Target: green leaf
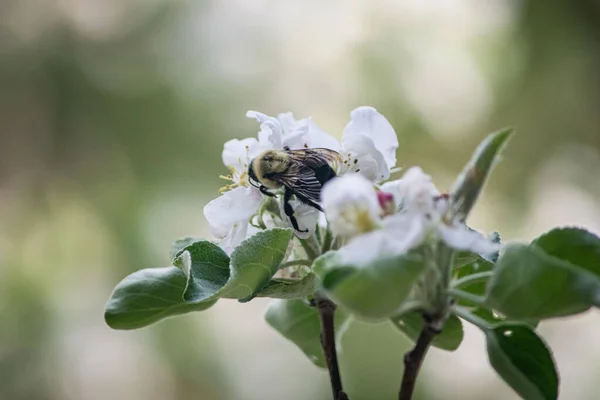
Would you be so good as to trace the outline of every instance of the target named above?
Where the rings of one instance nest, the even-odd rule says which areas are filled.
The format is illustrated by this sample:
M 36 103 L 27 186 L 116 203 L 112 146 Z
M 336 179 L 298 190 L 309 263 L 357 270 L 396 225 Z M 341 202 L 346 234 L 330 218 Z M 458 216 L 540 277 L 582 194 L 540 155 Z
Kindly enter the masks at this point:
M 315 270 L 321 279 L 321 284 L 331 298 L 352 313 L 360 317 L 371 320 L 387 318 L 394 314 L 410 294 L 413 286 L 425 268 L 424 264 L 420 258 L 408 255 L 379 259 L 366 266 L 337 265 L 336 256 L 327 256 L 326 267 L 318 266 Z
M 599 280 L 592 274 L 565 261 L 558 259 L 547 254 L 536 246 L 514 245 L 507 248 L 501 256 L 495 266 L 493 275 L 488 282 L 486 293 L 486 301 L 492 307 L 508 317 L 517 320 L 525 319 L 534 320 L 575 314 L 587 310 L 592 304 L 592 297 L 598 294 Z
M 514 132 L 514 128 L 506 128 L 490 135 L 481 143 L 475 151 L 471 159 L 464 168 L 454 184 L 450 192 L 452 197 L 452 202 L 455 206 L 452 211 L 451 217 L 460 221 L 464 221 L 474 205 L 493 167 L 497 161 L 500 151 L 508 139 Z
M 559 228 L 551 230 L 533 241 L 532 244 L 542 249 L 546 253 L 556 258 L 566 261 L 591 273 L 600 278 L 600 238 L 584 229 L 570 227 L 568 228 Z
M 266 322 L 283 336 L 297 345 L 313 363 L 320 367 L 326 367 L 326 364 L 320 342 L 320 319 L 317 310 L 313 307 L 309 306 L 305 300 L 296 299 L 294 300 L 275 300 L 271 301 L 265 315 Z
M 484 330 L 486 339 L 488 356 L 491 365 L 502 378 L 509 385 L 523 398 L 529 400 L 556 400 L 558 396 L 559 379 L 555 364 L 549 349 L 542 339 L 526 324 L 504 323 Z
M 233 252 L 230 259 L 217 245 L 207 241 L 196 242 L 184 249 L 190 253 L 190 260 L 188 269 L 189 279 L 184 295 L 186 301 L 195 302 L 222 297 L 239 299 L 247 301 L 254 297 L 264 289 L 281 294 L 285 292 L 289 295 L 295 290 L 306 289 L 307 280 L 292 288 L 277 281 L 273 282 L 269 288 L 266 287 L 284 259 L 288 245 L 292 235 L 291 230 L 277 228 L 259 232 L 242 242 Z M 185 264 L 181 259 L 187 256 L 182 252 L 177 262 Z
M 255 295 L 258 297 L 267 297 L 279 299 L 301 299 L 305 298 L 314 292 L 315 286 L 315 274 L 311 273 L 300 279 L 273 279 L 260 291 Z
M 313 272 L 319 276 L 324 275 L 329 267 L 335 266 L 337 263 L 336 259 L 338 255 L 337 256 L 337 251 L 328 251 L 314 260 L 312 267 Z
M 182 249 L 178 258 L 175 263 L 183 265 L 184 272 L 189 276 L 183 297 L 186 302 L 200 302 L 220 297 L 220 291 L 229 279 L 230 272 L 229 267 L 230 260 L 226 253 L 217 245 L 208 241 L 197 241 Z M 189 252 L 189 260 L 183 261 L 187 257 L 185 252 Z
M 182 296 L 186 285 L 186 277 L 183 271 L 176 267 L 172 266 L 164 268 L 143 269 L 135 272 L 123 279 L 115 288 L 105 308 L 105 320 L 112 329 L 134 329 L 144 327 L 167 317 L 206 309 L 212 306 L 217 300 L 204 302 L 190 303 L 185 303 Z
M 269 325 L 277 331 L 283 336 L 297 345 L 314 364 L 322 368 L 326 368 L 326 364 L 320 341 L 320 332 L 321 326 L 319 314 L 315 307 L 311 307 L 306 301 L 298 299 L 288 300 L 275 299 L 271 301 L 265 315 L 265 319 Z M 348 316 L 342 310 L 338 309 L 335 314 L 335 328 L 337 335 L 337 347 L 340 348 L 340 334 L 345 330 L 345 326 L 348 321 Z
M 456 251 L 453 260 L 453 270 L 459 269 L 466 265 L 474 262 L 481 258 L 478 254 L 468 251 Z
M 454 315 L 451 315 L 446 322 L 441 333 L 435 336 L 432 345 L 443 350 L 454 351 L 459 347 L 463 339 L 463 328 L 460 319 Z M 411 312 L 398 317 L 392 318 L 392 321 L 396 327 L 414 342 L 417 340 L 423 326 L 423 320 L 421 314 L 417 312 Z
M 263 289 L 279 269 L 280 265 L 285 259 L 289 243 L 293 234 L 291 229 L 276 228 L 259 232 L 242 242 L 231 254 L 230 269 L 230 278 L 222 290 L 225 297 L 240 299 L 240 301 L 249 301 L 259 292 Z
M 195 242 L 202 240 L 203 239 L 192 237 L 185 237 L 177 240 L 171 245 L 170 254 L 171 260 L 173 260 L 177 258 L 185 248 L 189 246 Z

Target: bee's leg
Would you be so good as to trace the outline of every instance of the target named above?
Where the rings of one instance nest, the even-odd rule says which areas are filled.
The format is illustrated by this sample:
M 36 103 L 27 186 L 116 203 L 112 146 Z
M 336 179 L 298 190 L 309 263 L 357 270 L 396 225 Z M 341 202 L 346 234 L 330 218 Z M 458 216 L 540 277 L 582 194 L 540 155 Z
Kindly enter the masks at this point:
M 319 211 L 323 212 L 323 210 L 321 206 L 313 201 L 309 199 L 305 196 L 301 195 L 297 193 L 294 193 L 299 200 L 308 205 L 318 210 Z
M 308 232 L 308 229 L 302 230 L 299 228 L 297 220 L 294 214 L 294 210 L 290 204 L 289 205 L 289 201 L 293 193 L 290 189 L 286 187 L 283 200 L 284 211 L 286 215 L 290 220 L 294 229 L 300 232 Z
M 261 193 L 271 197 L 276 197 L 276 195 L 270 192 L 264 185 L 260 185 L 259 188 L 259 190 Z

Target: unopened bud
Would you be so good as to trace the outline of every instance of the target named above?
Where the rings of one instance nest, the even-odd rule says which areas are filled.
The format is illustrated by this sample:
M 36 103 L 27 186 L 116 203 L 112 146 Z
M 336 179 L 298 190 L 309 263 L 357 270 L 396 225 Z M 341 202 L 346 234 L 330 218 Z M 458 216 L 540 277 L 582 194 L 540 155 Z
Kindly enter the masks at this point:
M 396 207 L 394 199 L 394 196 L 390 193 L 385 192 L 381 191 L 377 191 L 377 195 L 379 204 L 381 209 L 381 215 L 382 217 L 393 214 L 395 213 Z

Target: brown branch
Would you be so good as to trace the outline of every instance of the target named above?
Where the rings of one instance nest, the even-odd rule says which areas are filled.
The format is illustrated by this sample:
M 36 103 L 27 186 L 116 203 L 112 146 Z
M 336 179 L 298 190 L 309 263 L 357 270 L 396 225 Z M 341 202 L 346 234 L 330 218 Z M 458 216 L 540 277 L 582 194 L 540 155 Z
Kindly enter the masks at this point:
M 424 324 L 419 336 L 413 349 L 404 355 L 404 370 L 403 377 L 399 393 L 399 400 L 411 400 L 413 395 L 416 381 L 420 368 L 427 352 L 435 336 L 440 333 L 440 329 L 438 328 L 439 322 L 437 321 L 433 321 L 425 316 L 424 317 Z
M 326 298 L 316 298 L 315 305 L 320 315 L 321 325 L 321 344 L 324 352 L 329 373 L 334 400 L 348 400 L 348 397 L 343 390 L 341 378 L 338 363 L 335 339 L 334 318 L 336 307 L 335 303 Z

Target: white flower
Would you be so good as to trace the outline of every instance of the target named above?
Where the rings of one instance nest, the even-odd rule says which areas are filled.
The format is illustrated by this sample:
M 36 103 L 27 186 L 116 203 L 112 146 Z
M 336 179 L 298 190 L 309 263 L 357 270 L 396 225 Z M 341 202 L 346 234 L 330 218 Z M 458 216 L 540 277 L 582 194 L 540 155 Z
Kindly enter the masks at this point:
M 295 120 L 291 112 L 279 114 L 277 118 L 255 111 L 248 111 L 246 115 L 249 118 L 253 118 L 260 122 L 260 131 L 258 135 L 259 142 L 262 150 L 273 149 L 282 149 L 285 147 L 292 149 L 313 148 L 327 148 L 332 150 L 339 151 L 340 145 L 338 140 L 323 131 L 313 122 L 311 118 L 306 118 L 299 120 Z
M 291 113 L 280 114 L 276 119 L 254 111 L 249 111 L 246 116 L 257 119 L 261 123 L 258 138 L 233 139 L 225 143 L 222 155 L 223 164 L 230 170 L 230 175 L 223 177 L 231 182 L 220 190 L 220 196 L 207 204 L 204 208 L 204 214 L 209 224 L 211 232 L 225 251 L 229 253 L 242 241 L 256 230 L 250 223 L 251 218 L 259 212 L 265 198 L 259 190 L 248 183 L 248 168 L 251 161 L 263 151 L 271 149 L 318 147 L 339 147 L 339 142 L 331 136 L 323 132 L 309 119 L 296 121 Z M 297 232 L 298 236 L 306 237 L 314 232 L 318 215 L 318 211 L 293 199 L 291 203 L 301 230 L 307 230 L 307 232 Z M 284 221 L 278 221 L 280 226 L 292 227 L 289 221 L 286 217 Z
M 363 176 L 357 173 L 350 173 L 338 178 L 334 179 L 326 184 L 322 191 L 322 205 L 329 224 L 329 228 L 337 234 L 350 235 L 350 236 L 371 231 L 379 227 L 381 220 L 379 216 L 380 212 L 377 195 L 373 187 L 373 183 L 368 180 Z
M 245 238 L 250 218 L 256 213 L 262 203 L 262 196 L 257 189 L 249 185 L 247 171 L 251 160 L 261 152 L 257 138 L 247 138 L 242 140 L 234 139 L 225 143 L 222 155 L 222 161 L 232 173 L 225 178 L 232 182 L 220 190 L 221 195 L 207 204 L 204 208 L 204 215 L 208 222 L 211 232 L 225 251 L 229 253 Z
M 351 241 L 339 250 L 342 263 L 365 264 L 372 260 L 384 256 L 403 254 L 431 240 L 441 239 L 449 246 L 458 250 L 469 250 L 476 253 L 485 254 L 497 251 L 499 247 L 479 233 L 468 229 L 464 224 L 445 221 L 444 216 L 448 206 L 448 197 L 441 196 L 431 181 L 431 177 L 418 168 L 411 168 L 405 174 L 403 179 L 383 185 L 382 190 L 390 189 L 396 202 L 401 204 L 401 212 L 383 216 L 376 190 L 368 180 L 357 174 L 350 174 L 336 179 L 327 184 L 323 191 L 323 205 L 333 233 L 351 236 Z
M 348 169 L 355 172 L 359 172 L 369 180 L 375 182 L 379 182 L 389 178 L 392 169 L 396 163 L 396 150 L 398 146 L 398 139 L 394 130 L 389 121 L 374 108 L 365 106 L 357 108 L 351 112 L 351 120 L 344 129 L 342 140 L 342 147 L 341 152 Z

